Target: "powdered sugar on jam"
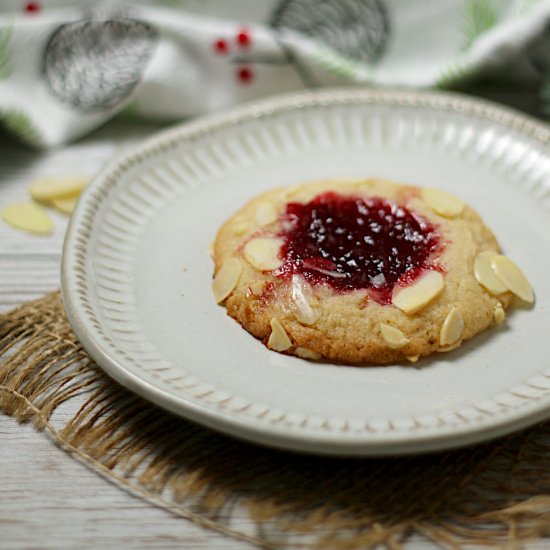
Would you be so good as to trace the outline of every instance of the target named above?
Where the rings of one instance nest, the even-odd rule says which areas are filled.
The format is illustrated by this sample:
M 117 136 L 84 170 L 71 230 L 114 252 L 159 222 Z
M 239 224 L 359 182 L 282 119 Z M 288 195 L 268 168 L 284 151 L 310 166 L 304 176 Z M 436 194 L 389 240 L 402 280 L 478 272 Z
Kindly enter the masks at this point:
M 274 273 L 280 277 L 286 278 L 299 273 L 311 284 L 325 284 L 340 292 L 367 288 L 370 296 L 381 304 L 390 304 L 394 285 L 408 285 L 426 269 L 438 269 L 435 261 L 442 249 L 441 237 L 434 226 L 421 216 L 406 207 L 380 197 L 368 197 L 346 196 L 333 192 L 324 192 L 305 204 L 294 202 L 287 204 L 285 213 L 282 219 L 282 231 L 277 235 L 285 241 L 281 249 L 281 257 L 285 264 Z

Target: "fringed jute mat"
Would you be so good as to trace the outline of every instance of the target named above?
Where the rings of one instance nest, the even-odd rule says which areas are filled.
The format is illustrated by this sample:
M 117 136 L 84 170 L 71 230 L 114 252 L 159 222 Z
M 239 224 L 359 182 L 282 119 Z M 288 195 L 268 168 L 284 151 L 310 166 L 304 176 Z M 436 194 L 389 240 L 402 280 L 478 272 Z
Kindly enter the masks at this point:
M 46 430 L 61 447 L 111 481 L 141 497 L 201 525 L 266 548 L 380 548 L 399 549 L 416 535 L 436 541 L 441 547 L 460 548 L 473 544 L 515 547 L 520 541 L 550 535 L 550 423 L 483 445 L 450 452 L 403 458 L 373 459 L 341 459 L 310 456 L 274 451 L 235 440 L 175 417 L 127 391 L 105 375 L 85 353 L 66 320 L 58 292 L 0 316 L 0 410 L 22 422 L 32 421 L 39 430 Z M 255 525 L 253 532 L 242 532 L 238 524 Z M 252 522 L 235 521 L 247 513 Z

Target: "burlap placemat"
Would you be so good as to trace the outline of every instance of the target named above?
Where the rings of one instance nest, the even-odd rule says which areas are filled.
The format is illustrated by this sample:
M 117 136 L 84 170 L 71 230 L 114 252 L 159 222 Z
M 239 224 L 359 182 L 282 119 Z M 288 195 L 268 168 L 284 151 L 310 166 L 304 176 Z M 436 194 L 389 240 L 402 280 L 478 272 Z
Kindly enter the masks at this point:
M 61 447 L 114 483 L 174 513 L 235 538 L 269 548 L 402 548 L 415 535 L 426 537 L 447 548 L 461 548 L 471 543 L 501 546 L 550 535 L 550 422 L 491 443 L 454 451 L 413 457 L 378 459 L 343 459 L 308 456 L 271 450 L 234 440 L 176 417 L 135 396 L 107 377 L 89 358 L 70 329 L 57 292 L 0 316 L 0 409 L 22 422 L 32 421 L 39 430 L 46 430 Z M 252 532 L 241 531 L 243 523 L 255 526 Z M 246 513 L 252 522 L 236 521 Z

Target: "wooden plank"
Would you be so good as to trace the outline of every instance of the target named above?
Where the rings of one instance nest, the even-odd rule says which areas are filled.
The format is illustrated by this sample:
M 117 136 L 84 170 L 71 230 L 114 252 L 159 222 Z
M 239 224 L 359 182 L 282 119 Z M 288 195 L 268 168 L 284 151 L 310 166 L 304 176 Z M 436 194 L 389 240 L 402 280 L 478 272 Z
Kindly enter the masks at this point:
M 243 544 L 198 527 L 140 499 L 133 497 L 86 468 L 54 445 L 45 434 L 37 433 L 30 425 L 20 426 L 12 419 L 0 414 L 0 548 L 84 549 L 89 548 L 170 548 L 193 549 L 213 548 L 225 550 L 246 548 Z M 112 123 L 82 141 L 54 151 L 42 153 L 29 150 L 0 137 L 0 208 L 12 202 L 28 200 L 27 186 L 33 179 L 49 175 L 81 175 L 92 176 L 115 155 L 156 130 L 154 126 L 123 123 Z M 0 221 L 0 311 L 4 311 L 58 288 L 63 238 L 68 218 L 52 211 L 56 226 L 55 232 L 48 236 L 33 236 L 14 229 Z

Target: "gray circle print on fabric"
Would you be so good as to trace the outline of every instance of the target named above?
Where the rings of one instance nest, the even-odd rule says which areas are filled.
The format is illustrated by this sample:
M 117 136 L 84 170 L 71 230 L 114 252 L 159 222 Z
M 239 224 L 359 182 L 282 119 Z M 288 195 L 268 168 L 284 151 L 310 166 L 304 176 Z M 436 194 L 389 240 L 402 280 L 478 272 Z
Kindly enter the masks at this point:
M 288 29 L 304 34 L 326 44 L 344 56 L 365 62 L 374 62 L 380 58 L 390 37 L 390 22 L 387 10 L 381 0 L 283 0 L 274 11 L 271 20 L 271 27 L 280 30 Z
M 44 51 L 42 63 L 42 72 L 50 89 L 59 100 L 83 111 L 106 110 L 116 105 L 129 96 L 138 83 L 147 64 L 152 55 L 158 39 L 158 32 L 148 24 L 137 20 L 125 18 L 115 18 L 106 20 L 95 20 L 91 19 L 65 24 L 57 28 L 49 38 Z

